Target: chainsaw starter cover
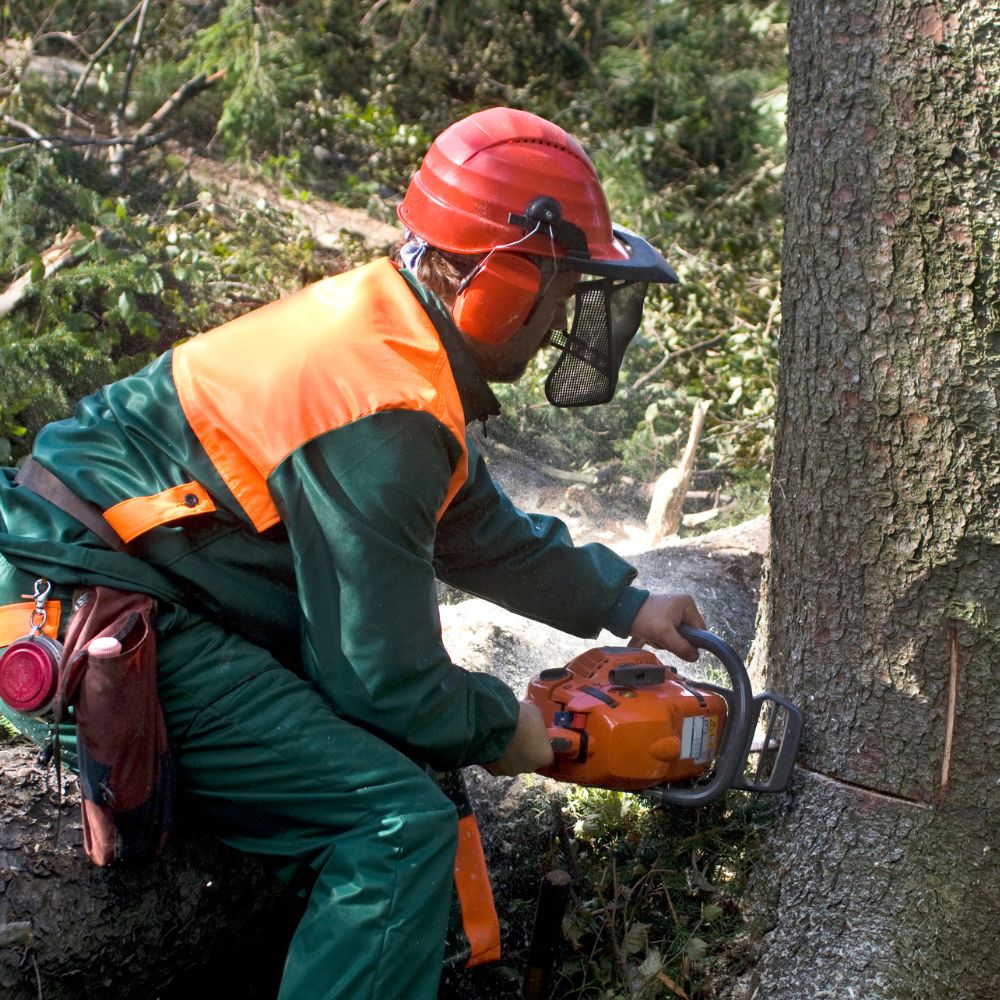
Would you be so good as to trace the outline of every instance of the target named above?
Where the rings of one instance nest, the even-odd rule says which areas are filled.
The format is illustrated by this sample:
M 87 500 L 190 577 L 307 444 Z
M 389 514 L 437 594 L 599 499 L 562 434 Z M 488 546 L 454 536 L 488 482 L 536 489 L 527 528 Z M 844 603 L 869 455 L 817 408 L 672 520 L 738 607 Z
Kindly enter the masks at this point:
M 563 668 L 545 670 L 530 681 L 526 697 L 542 711 L 555 755 L 554 764 L 538 773 L 576 784 L 635 792 L 669 783 L 698 779 L 711 767 L 721 745 L 727 717 L 727 701 L 721 694 L 688 680 L 661 662 L 653 652 L 630 647 L 597 647 L 580 655 Z

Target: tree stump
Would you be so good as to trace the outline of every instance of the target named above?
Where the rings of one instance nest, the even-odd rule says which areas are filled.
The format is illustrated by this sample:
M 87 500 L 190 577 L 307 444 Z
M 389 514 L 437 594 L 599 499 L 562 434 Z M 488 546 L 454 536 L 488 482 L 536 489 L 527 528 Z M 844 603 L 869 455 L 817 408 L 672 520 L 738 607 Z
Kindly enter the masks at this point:
M 710 403 L 704 400 L 696 400 L 687 444 L 678 465 L 666 471 L 655 481 L 650 508 L 646 521 L 651 546 L 655 546 L 667 537 L 676 534 L 682 523 L 682 508 L 693 469 L 697 450 L 706 416 Z
M 22 742 L 0 744 L 0 806 L 4 819 L 0 842 L 0 995 L 7 1000 L 103 1000 L 159 1000 L 203 993 L 215 976 L 223 986 L 219 995 L 264 999 L 273 997 L 294 915 L 294 905 L 259 863 L 193 831 L 178 830 L 162 859 L 138 868 L 96 868 L 83 853 L 75 775 L 64 771 L 63 804 L 57 800 L 54 768 L 43 769 L 36 764 L 37 749 Z

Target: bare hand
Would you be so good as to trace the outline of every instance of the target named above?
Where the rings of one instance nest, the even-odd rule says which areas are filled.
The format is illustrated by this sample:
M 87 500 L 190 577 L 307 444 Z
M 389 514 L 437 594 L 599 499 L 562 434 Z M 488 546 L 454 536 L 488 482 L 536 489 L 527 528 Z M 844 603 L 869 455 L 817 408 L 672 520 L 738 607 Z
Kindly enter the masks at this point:
M 687 595 L 652 594 L 646 600 L 633 621 L 631 628 L 632 636 L 629 641 L 629 646 L 640 646 L 646 644 L 654 648 L 665 649 L 690 662 L 697 661 L 699 651 L 676 631 L 681 624 L 701 629 L 705 629 L 705 623 L 692 598 Z
M 501 757 L 484 767 L 490 774 L 508 776 L 531 772 L 554 762 L 554 757 L 541 710 L 534 704 L 521 702 L 518 720 L 513 738 Z

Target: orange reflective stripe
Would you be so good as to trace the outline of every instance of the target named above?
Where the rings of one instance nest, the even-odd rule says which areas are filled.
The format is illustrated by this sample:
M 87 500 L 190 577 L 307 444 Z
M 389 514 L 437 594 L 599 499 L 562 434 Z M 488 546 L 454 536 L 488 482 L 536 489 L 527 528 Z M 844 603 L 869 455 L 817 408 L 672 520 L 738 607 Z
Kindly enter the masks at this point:
M 4 648 L 13 642 L 28 635 L 30 628 L 30 619 L 35 606 L 33 602 L 29 601 L 0 606 L 0 648 Z M 57 638 L 61 618 L 62 606 L 59 601 L 49 601 L 45 603 L 46 621 L 41 630 L 46 636 Z
M 471 954 L 466 967 L 473 967 L 500 959 L 500 929 L 476 817 L 470 814 L 459 819 L 458 846 L 456 857 L 454 879 L 462 913 L 463 928 L 470 944 Z
M 104 518 L 119 536 L 127 543 L 152 528 L 183 518 L 216 510 L 216 506 L 203 487 L 198 482 L 188 482 L 153 495 L 133 498 L 123 501 L 104 512 Z
M 462 458 L 452 478 L 440 515 L 467 477 L 463 409 L 445 351 L 430 318 L 390 260 L 382 260 L 316 283 L 176 347 L 172 361 L 173 378 L 186 419 L 214 465 L 259 532 L 280 520 L 267 487 L 267 478 L 284 459 L 308 441 L 381 410 L 408 409 L 429 413 L 450 430 L 462 448 Z

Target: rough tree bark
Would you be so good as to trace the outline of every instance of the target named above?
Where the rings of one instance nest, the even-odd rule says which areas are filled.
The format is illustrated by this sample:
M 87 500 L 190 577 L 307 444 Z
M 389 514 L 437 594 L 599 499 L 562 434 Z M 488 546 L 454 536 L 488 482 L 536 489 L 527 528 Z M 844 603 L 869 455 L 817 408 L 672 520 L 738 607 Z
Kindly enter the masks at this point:
M 747 995 L 762 1000 L 993 1000 L 1000 995 L 1000 866 L 1000 694 L 996 679 L 1000 653 L 1000 277 L 997 270 L 1000 187 L 1000 5 L 989 0 L 849 0 L 839 3 L 791 0 L 789 132 L 780 396 L 772 496 L 772 542 L 762 610 L 763 658 L 771 685 L 804 705 L 808 716 L 802 765 L 790 807 L 774 834 L 760 879 L 773 915 Z

